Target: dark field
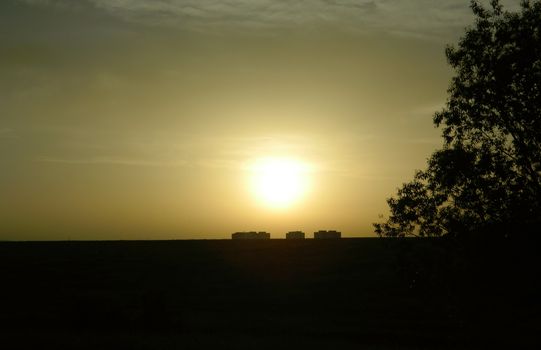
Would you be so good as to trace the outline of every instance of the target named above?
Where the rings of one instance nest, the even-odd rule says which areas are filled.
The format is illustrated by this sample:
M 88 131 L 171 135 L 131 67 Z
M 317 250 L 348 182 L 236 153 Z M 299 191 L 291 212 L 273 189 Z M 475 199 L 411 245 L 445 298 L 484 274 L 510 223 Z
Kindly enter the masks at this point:
M 467 248 L 463 244 L 442 240 L 343 239 L 324 241 L 164 241 L 0 243 L 1 288 L 0 345 L 3 349 L 26 348 L 45 348 L 102 349 L 107 348 L 154 349 L 185 348 L 264 349 L 288 348 L 306 349 L 393 349 L 488 348 L 497 345 L 515 348 L 533 348 L 541 336 L 539 246 L 528 242 L 499 242 Z

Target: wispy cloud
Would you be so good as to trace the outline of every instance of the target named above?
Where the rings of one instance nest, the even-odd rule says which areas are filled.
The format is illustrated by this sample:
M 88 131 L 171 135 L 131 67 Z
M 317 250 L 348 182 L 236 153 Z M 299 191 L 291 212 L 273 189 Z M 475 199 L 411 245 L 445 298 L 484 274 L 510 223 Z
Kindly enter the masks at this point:
M 15 137 L 14 130 L 9 128 L 0 128 L 0 138 L 11 138 Z
M 393 0 L 316 0 L 307 2 L 288 0 L 284 1 L 262 0 L 236 0 L 230 1 L 208 0 L 186 0 L 182 1 L 166 0 L 148 2 L 141 0 L 92 0 L 96 5 L 115 15 L 120 16 L 127 20 L 151 24 L 184 26 L 194 30 L 205 31 L 221 28 L 238 29 L 294 27 L 316 25 L 330 25 L 354 31 L 380 30 L 405 34 L 435 30 L 446 30 L 450 27 L 461 26 L 467 23 L 468 7 L 463 0 L 446 1 L 420 0 L 415 1 Z
M 180 167 L 188 165 L 186 161 L 158 161 L 139 159 L 108 157 L 94 157 L 78 159 L 55 158 L 49 157 L 42 157 L 36 159 L 37 162 L 66 164 L 71 165 L 108 165 L 131 166 L 156 167 Z
M 445 101 L 437 102 L 422 105 L 417 107 L 413 109 L 406 113 L 404 113 L 402 121 L 406 123 L 410 123 L 411 121 L 415 121 L 424 120 L 428 123 L 430 123 L 435 113 L 441 111 L 445 106 Z
M 356 32 L 364 32 L 376 30 L 398 35 L 429 37 L 437 37 L 455 35 L 458 29 L 470 23 L 472 18 L 468 0 L 461 0 L 320 0 L 305 1 L 291 0 L 160 0 L 86 0 L 97 8 L 127 21 L 150 25 L 178 27 L 201 32 L 220 32 L 226 29 L 252 33 L 252 29 L 269 29 L 299 27 L 306 28 L 327 25 Z M 58 6 L 67 0 L 20 0 L 25 2 L 47 4 Z M 510 9 L 517 9 L 518 0 L 507 0 L 503 2 Z
M 437 146 L 442 144 L 443 143 L 443 139 L 442 138 L 432 137 L 419 137 L 417 138 L 411 138 L 404 140 L 404 143 L 412 144 L 427 145 L 432 145 Z

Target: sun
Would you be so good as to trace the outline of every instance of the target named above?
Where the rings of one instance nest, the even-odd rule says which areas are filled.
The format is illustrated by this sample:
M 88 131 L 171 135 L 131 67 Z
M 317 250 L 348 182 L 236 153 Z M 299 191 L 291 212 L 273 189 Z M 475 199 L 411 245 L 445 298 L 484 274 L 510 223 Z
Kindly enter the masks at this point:
M 265 205 L 276 208 L 283 208 L 288 207 L 295 203 L 305 194 L 309 186 L 308 165 L 298 160 L 290 158 L 279 158 L 269 157 L 258 159 L 250 166 L 252 190 L 256 195 Z

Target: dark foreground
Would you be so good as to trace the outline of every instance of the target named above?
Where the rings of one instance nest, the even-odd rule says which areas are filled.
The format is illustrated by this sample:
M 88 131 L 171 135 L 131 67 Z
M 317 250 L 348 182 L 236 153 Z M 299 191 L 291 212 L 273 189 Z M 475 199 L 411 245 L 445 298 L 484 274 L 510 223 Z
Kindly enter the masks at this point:
M 478 244 L 473 247 L 444 240 L 343 239 L 338 241 L 161 241 L 0 243 L 1 300 L 0 333 L 2 348 L 142 349 L 209 348 L 236 349 L 268 349 L 285 348 L 308 349 L 400 349 L 487 348 L 498 345 L 513 348 L 534 348 L 541 335 L 539 246 L 534 243 L 501 241 L 487 245 Z

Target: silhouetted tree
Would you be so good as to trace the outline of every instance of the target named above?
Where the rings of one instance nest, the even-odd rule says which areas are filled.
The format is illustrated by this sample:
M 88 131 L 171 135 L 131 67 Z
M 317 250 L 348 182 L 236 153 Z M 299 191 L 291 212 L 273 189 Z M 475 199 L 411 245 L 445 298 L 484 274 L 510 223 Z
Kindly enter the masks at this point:
M 476 19 L 474 26 L 468 28 L 456 47 L 446 48 L 446 56 L 455 73 L 448 91 L 449 95 L 445 108 L 434 115 L 434 123 L 443 130 L 444 146 L 430 156 L 426 169 L 417 172 L 411 182 L 403 184 L 396 196 L 387 200 L 391 212 L 387 222 L 374 224 L 375 232 L 381 236 L 404 236 L 408 235 L 431 236 L 469 232 L 491 226 L 506 224 L 540 222 L 541 215 L 541 1 L 522 1 L 520 11 L 512 13 L 504 10 L 498 0 L 492 0 L 488 9 L 474 1 L 470 4 Z

